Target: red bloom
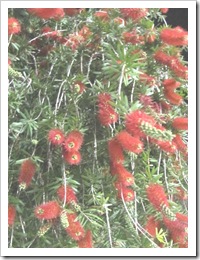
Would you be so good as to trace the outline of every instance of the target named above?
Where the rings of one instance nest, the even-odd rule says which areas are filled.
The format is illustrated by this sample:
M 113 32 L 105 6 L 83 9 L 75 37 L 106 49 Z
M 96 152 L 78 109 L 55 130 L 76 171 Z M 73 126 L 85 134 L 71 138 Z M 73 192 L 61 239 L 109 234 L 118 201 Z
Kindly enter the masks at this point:
M 121 25 L 125 25 L 125 23 L 124 19 L 123 19 L 120 17 L 116 17 L 116 19 L 115 17 L 113 21 L 118 24 Z
M 171 61 L 171 56 L 170 56 L 162 51 L 163 50 L 158 50 L 154 53 L 154 57 L 156 61 L 162 63 L 160 64 L 169 65 Z
M 183 100 L 182 96 L 181 96 L 173 91 L 172 90 L 164 89 L 164 95 L 165 97 L 171 104 L 176 105 L 180 105 L 183 101 Z
M 134 21 L 138 21 L 147 15 L 148 11 L 148 8 L 121 8 L 120 11 L 125 18 L 130 18 Z
M 61 145 L 64 141 L 64 133 L 59 129 L 51 129 L 48 134 L 48 140 L 54 145 Z
M 169 111 L 171 109 L 171 105 L 166 102 L 162 100 L 161 101 L 160 103 L 163 111 Z
M 77 33 L 73 33 L 75 34 L 70 34 L 64 43 L 64 45 L 69 47 L 74 51 L 82 44 L 83 44 L 85 40 L 83 36 Z
M 176 191 L 176 197 L 177 195 L 178 199 L 183 200 L 187 200 L 188 198 L 187 194 L 183 188 L 181 187 L 177 187 L 176 189 L 177 193 Z
M 130 32 L 124 32 L 123 34 L 123 38 L 126 43 L 130 43 L 134 44 L 139 43 L 143 44 L 144 43 L 143 39 L 144 40 L 143 36 L 138 35 L 136 32 L 137 31 L 134 31 Z
M 176 152 L 177 148 L 176 144 L 172 141 L 173 142 L 167 141 L 157 141 L 157 143 L 161 150 L 162 149 L 164 151 L 168 153 L 172 153 L 172 154 Z
M 163 206 L 169 207 L 169 203 L 168 202 L 167 197 L 163 188 L 160 184 L 151 184 L 147 187 L 146 191 L 147 197 L 150 202 L 154 207 L 155 208 L 159 211 L 161 211 Z
M 108 21 L 109 20 L 109 16 L 107 12 L 108 11 L 96 11 L 94 14 L 94 16 L 102 20 L 103 21 Z
M 32 160 L 28 159 L 26 160 L 25 160 L 22 164 L 20 168 L 19 176 L 18 180 L 20 187 L 24 189 L 28 187 L 29 186 L 36 171 L 36 167 Z
M 108 126 L 110 124 L 116 123 L 118 119 L 118 115 L 115 111 L 110 104 L 107 103 L 107 102 L 103 104 L 103 103 L 100 102 L 99 105 L 98 117 L 100 122 L 103 126 Z
M 181 83 L 171 78 L 172 79 L 167 79 L 162 82 L 163 85 L 166 91 L 173 91 L 181 85 Z
M 188 130 L 188 118 L 180 117 L 178 117 L 174 119 L 172 123 L 172 125 L 175 129 L 180 130 Z
M 116 175 L 117 177 L 118 182 L 122 184 L 122 186 L 126 187 L 132 185 L 134 182 L 134 178 L 132 174 L 125 169 L 123 165 L 119 164 L 111 167 L 111 171 L 112 175 Z
M 47 26 L 46 26 L 42 28 L 42 33 L 49 33 L 44 36 L 47 38 L 51 38 L 56 39 L 62 36 L 61 33 L 61 32 L 56 31 L 51 28 Z
M 75 88 L 75 91 L 79 94 L 83 93 L 84 92 L 86 88 L 84 84 L 80 81 L 76 81 L 75 83 L 74 81 L 73 88 L 74 90 Z
M 108 149 L 110 161 L 113 163 L 111 164 L 120 164 L 124 162 L 124 158 L 123 151 L 120 145 L 116 139 L 115 138 L 108 141 Z
M 160 224 L 159 221 L 156 220 L 153 216 L 149 216 L 147 222 L 145 226 L 145 230 L 153 237 L 155 238 L 156 236 L 156 228 L 158 229 L 160 228 Z
M 110 94 L 106 93 L 102 93 L 98 95 L 98 103 L 101 105 L 105 106 L 105 104 L 109 104 L 109 101 L 111 101 L 111 97 Z
M 155 79 L 155 78 L 151 76 L 146 74 L 147 73 L 143 73 L 139 75 L 139 81 L 140 81 L 145 84 L 152 86 L 155 85 L 156 80 Z
M 141 110 L 136 110 L 132 112 L 131 113 L 126 115 L 125 124 L 126 130 L 131 134 L 138 137 L 144 137 L 146 136 L 142 131 L 140 128 L 140 126 L 142 122 L 146 122 L 152 125 L 152 126 L 155 125 L 156 122 L 155 122 L 154 118 L 148 115 L 144 112 Z
M 65 186 L 63 185 L 59 187 L 57 191 L 57 194 L 59 198 L 63 201 L 66 200 L 66 203 L 77 202 L 77 198 L 73 189 L 73 188 L 68 185 L 66 187 L 66 193 L 65 190 Z
M 177 134 L 174 138 L 173 141 L 176 145 L 179 151 L 183 152 L 187 151 L 187 146 L 183 141 L 180 135 Z
M 173 56 L 170 56 L 170 61 L 168 66 L 169 66 L 171 70 L 175 73 L 176 76 L 181 78 L 186 79 L 188 78 L 188 67 L 182 64 L 178 58 Z
M 15 220 L 16 214 L 16 208 L 12 205 L 8 205 L 8 225 L 11 226 L 13 225 Z
M 69 236 L 73 239 L 77 241 L 78 241 L 84 238 L 85 234 L 85 231 L 81 224 L 77 219 L 77 215 L 74 213 L 69 213 L 68 215 L 67 213 L 67 217 L 69 224 L 69 226 L 65 229 Z
M 128 188 L 116 183 L 116 188 L 118 191 L 117 197 L 122 200 L 122 196 L 124 200 L 124 201 L 129 202 L 129 201 L 133 201 L 135 197 L 134 192 L 132 189 Z
M 168 12 L 169 8 L 160 8 L 160 11 L 164 14 Z
M 65 150 L 69 152 L 71 152 L 78 151 L 81 147 L 83 143 L 83 135 L 80 131 L 74 130 L 67 134 L 66 138 L 65 136 L 64 146 Z
M 85 235 L 83 239 L 82 237 L 82 239 L 78 241 L 78 247 L 81 248 L 93 248 L 92 234 L 90 230 L 88 230 Z
M 43 19 L 57 19 L 62 18 L 65 14 L 63 8 L 27 8 L 26 10 L 31 14 Z
M 36 218 L 40 219 L 44 219 L 48 220 L 49 219 L 53 219 L 58 217 L 60 213 L 60 207 L 57 201 L 50 201 L 46 203 L 40 205 L 35 208 L 34 213 L 36 217 Z
M 143 144 L 138 137 L 134 137 L 130 135 L 127 131 L 124 130 L 122 131 L 116 135 L 116 137 L 118 141 L 124 150 L 130 151 L 137 154 L 141 153 L 143 150 Z
M 18 32 L 21 32 L 21 26 L 19 22 L 16 18 L 12 17 L 11 17 L 9 18 L 8 19 L 8 35 L 20 33 Z
M 169 45 L 178 46 L 187 45 L 188 43 L 188 32 L 186 31 L 182 28 L 178 26 L 179 27 L 171 28 L 166 28 L 162 29 L 161 34 L 160 32 L 160 37 L 163 42 L 169 44 Z
M 84 8 L 65 8 L 63 9 L 66 15 L 70 16 L 74 16 L 82 12 L 83 9 L 84 11 Z
M 92 34 L 90 30 L 87 26 L 83 26 L 81 30 L 79 31 L 79 35 L 80 35 L 85 39 L 86 39 Z
M 79 151 L 73 151 L 71 152 L 63 152 L 63 155 L 66 162 L 71 165 L 76 165 L 80 164 L 80 163 L 82 159 L 81 155 Z

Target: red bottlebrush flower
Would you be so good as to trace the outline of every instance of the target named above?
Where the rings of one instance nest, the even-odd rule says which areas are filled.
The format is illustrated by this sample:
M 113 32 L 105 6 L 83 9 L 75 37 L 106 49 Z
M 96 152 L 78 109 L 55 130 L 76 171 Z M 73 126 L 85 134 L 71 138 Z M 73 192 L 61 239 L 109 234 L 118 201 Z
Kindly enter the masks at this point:
M 120 11 L 125 18 L 130 18 L 134 21 L 138 21 L 144 17 L 148 14 L 148 8 L 121 8 Z
M 120 182 L 124 187 L 131 186 L 134 182 L 134 178 L 132 174 L 125 169 L 123 165 L 119 164 L 118 165 L 112 166 L 111 169 L 111 173 L 112 175 L 116 175 L 117 176 L 117 180 L 119 184 Z
M 165 193 L 164 188 L 159 184 L 151 184 L 147 187 L 146 191 L 147 197 L 150 202 L 154 207 L 156 209 L 159 211 L 161 211 L 163 206 L 169 207 L 169 205 L 166 194 Z
M 8 225 L 11 226 L 13 225 L 15 220 L 16 214 L 16 208 L 12 205 L 8 205 Z
M 88 27 L 87 26 L 83 26 L 81 30 L 79 31 L 79 35 L 80 35 L 85 39 L 87 39 L 92 33 Z
M 82 44 L 83 44 L 85 40 L 83 36 L 79 34 L 70 34 L 64 43 L 64 45 L 69 47 L 74 51 Z
M 155 78 L 151 76 L 144 73 L 143 73 L 139 75 L 139 81 L 143 83 L 151 86 L 155 85 L 156 80 L 155 79 Z
M 183 100 L 182 96 L 181 96 L 173 91 L 172 90 L 168 90 L 164 89 L 164 95 L 165 97 L 171 104 L 176 105 L 180 105 L 183 101 Z
M 49 202 L 42 204 L 36 207 L 34 211 L 35 217 L 39 219 L 44 219 L 48 220 L 49 219 L 53 219 L 58 217 L 60 213 L 60 207 L 57 201 L 49 201 Z
M 8 19 L 8 35 L 15 34 L 19 34 L 17 33 L 21 32 L 21 26 L 19 22 L 16 18 L 12 17 L 11 17 L 9 18 Z
M 170 91 L 174 90 L 173 91 L 181 85 L 181 83 L 173 79 L 167 79 L 162 82 L 162 83 L 165 89 L 165 90 Z
M 145 107 L 149 106 L 151 107 L 155 104 L 154 103 L 151 97 L 146 95 L 140 95 L 140 99 L 139 99 L 143 106 Z
M 132 112 L 131 113 L 126 115 L 125 124 L 126 130 L 131 134 L 134 136 L 140 137 L 144 137 L 146 136 L 142 131 L 140 128 L 140 126 L 142 122 L 146 122 L 152 125 L 152 126 L 156 124 L 154 118 L 148 115 L 144 112 L 141 110 L 136 110 Z
M 106 126 L 110 125 L 111 124 L 116 123 L 118 119 L 118 115 L 112 107 L 108 105 L 106 105 L 106 106 L 99 109 L 98 113 L 98 117 L 101 124 L 101 125 Z
M 113 165 L 118 164 L 122 164 L 124 162 L 124 158 L 123 151 L 120 145 L 116 139 L 112 139 L 108 141 L 108 149 L 110 161 L 111 161 Z
M 150 44 L 154 42 L 156 39 L 156 35 L 154 30 L 152 30 L 148 32 L 145 34 L 145 41 Z
M 66 15 L 70 16 L 74 16 L 80 13 L 85 9 L 83 8 L 65 8 L 63 9 Z
M 73 189 L 73 188 L 68 185 L 66 187 L 66 193 L 65 190 L 65 186 L 63 185 L 59 187 L 57 191 L 57 194 L 59 198 L 63 201 L 64 201 L 65 199 L 66 203 L 77 202 L 77 198 Z
M 177 193 L 176 191 L 176 197 L 177 195 L 178 199 L 183 200 L 187 200 L 188 198 L 187 193 L 182 189 L 184 188 L 178 187 L 176 189 Z
M 110 94 L 106 93 L 102 93 L 98 95 L 98 103 L 101 105 L 105 106 L 105 104 L 109 104 L 110 100 L 111 102 L 111 98 Z
M 21 166 L 20 169 L 18 180 L 19 184 L 22 189 L 26 189 L 29 186 L 36 171 L 36 167 L 32 160 L 28 159 L 24 161 Z
M 64 152 L 63 155 L 66 162 L 71 165 L 79 165 L 82 159 L 81 155 L 79 151 L 73 151 L 71 152 Z
M 90 230 L 88 230 L 85 235 L 83 239 L 82 237 L 82 239 L 78 241 L 78 247 L 81 248 L 93 248 L 92 233 Z
M 42 28 L 42 32 L 43 34 L 46 33 L 48 33 L 44 36 L 47 38 L 51 38 L 56 39 L 62 36 L 61 32 L 56 31 L 51 28 L 47 26 L 46 26 Z
M 156 51 L 154 55 L 154 59 L 158 62 L 165 65 L 169 65 L 171 61 L 171 56 L 170 56 L 162 51 L 163 50 L 160 50 Z
M 116 188 L 118 192 L 117 197 L 122 200 L 123 197 L 124 201 L 129 202 L 129 201 L 133 201 L 135 197 L 134 191 L 131 189 L 118 184 L 116 184 Z
M 167 141 L 157 141 L 157 143 L 161 150 L 162 149 L 164 151 L 168 153 L 172 153 L 172 154 L 176 152 L 177 148 L 176 144 L 172 141 L 173 142 Z
M 181 117 L 177 117 L 176 119 L 175 117 L 172 123 L 172 125 L 175 129 L 180 130 L 188 130 L 188 118 Z
M 173 139 L 173 141 L 176 145 L 179 151 L 184 152 L 188 151 L 187 150 L 187 146 L 183 141 L 180 135 L 177 134 Z
M 160 11 L 164 14 L 168 12 L 169 8 L 160 8 Z
M 8 59 L 8 65 L 10 66 L 12 63 L 10 59 Z
M 153 237 L 155 238 L 156 236 L 156 228 L 158 229 L 160 228 L 160 224 L 159 221 L 156 220 L 153 216 L 149 216 L 147 222 L 145 226 L 145 230 Z
M 163 111 L 168 111 L 172 108 L 171 105 L 166 102 L 162 100 L 160 103 Z
M 84 84 L 80 81 L 75 81 L 77 82 L 74 82 L 73 86 L 72 86 L 76 93 L 77 92 L 79 94 L 83 93 L 84 92 L 86 88 Z
M 109 20 L 109 16 L 107 12 L 108 11 L 96 11 L 94 14 L 94 16 L 98 18 L 103 21 L 108 21 Z
M 171 28 L 166 28 L 162 29 L 161 34 L 160 32 L 160 37 L 163 42 L 169 44 L 169 45 L 178 46 L 187 45 L 188 43 L 188 32 L 186 31 L 182 28 L 178 26 L 179 27 Z
M 73 239 L 77 241 L 78 241 L 84 238 L 85 234 L 85 231 L 81 224 L 77 219 L 77 215 L 74 213 L 69 213 L 68 215 L 67 213 L 67 217 L 69 224 L 69 226 L 65 229 L 69 236 Z
M 74 130 L 67 134 L 66 138 L 65 136 L 64 146 L 65 150 L 69 152 L 71 152 L 78 151 L 81 147 L 83 143 L 83 135 L 80 131 Z
M 62 18 L 65 14 L 63 8 L 27 8 L 26 10 L 31 14 L 43 19 L 57 19 Z
M 120 17 L 116 17 L 116 19 L 115 17 L 113 21 L 118 24 L 121 25 L 123 25 L 124 27 L 125 23 L 124 19 L 123 19 Z
M 130 135 L 127 131 L 124 130 L 117 134 L 116 137 L 119 143 L 122 147 L 125 150 L 130 151 L 137 154 L 141 153 L 143 150 L 143 144 L 138 137 L 134 137 Z
M 130 32 L 124 32 L 122 36 L 123 36 L 124 41 L 127 43 L 137 44 L 138 43 L 144 44 L 144 43 L 143 39 L 144 40 L 143 36 L 138 35 L 136 32 L 137 31 L 134 31 Z
M 186 79 L 188 78 L 188 67 L 182 64 L 178 58 L 173 56 L 170 56 L 170 61 L 168 65 L 173 72 L 174 72 L 176 76 L 181 78 Z
M 48 140 L 54 145 L 61 145 L 64 141 L 64 133 L 59 129 L 51 129 L 48 134 Z

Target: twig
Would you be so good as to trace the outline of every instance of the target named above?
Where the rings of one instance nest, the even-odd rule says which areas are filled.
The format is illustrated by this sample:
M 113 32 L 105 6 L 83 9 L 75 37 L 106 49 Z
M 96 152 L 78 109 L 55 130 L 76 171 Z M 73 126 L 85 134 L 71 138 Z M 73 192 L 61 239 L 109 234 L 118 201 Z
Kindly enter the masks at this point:
M 158 175 L 159 175 L 160 169 L 161 160 L 162 156 L 162 151 L 160 151 L 158 163 L 157 174 Z
M 135 85 L 135 79 L 134 79 L 131 91 L 131 98 L 130 99 L 132 105 L 133 102 L 133 96 Z
M 13 237 L 14 233 L 14 225 L 12 226 L 11 235 L 9 248 L 12 248 L 13 239 L 14 235 Z
M 118 89 L 118 94 L 120 100 L 121 98 L 120 96 L 121 94 L 122 83 L 123 79 L 126 65 L 124 64 L 121 71 L 121 76 L 120 77 Z
M 166 161 L 164 157 L 163 162 L 164 174 L 165 180 L 167 191 L 168 195 L 169 193 L 169 187 L 167 179 L 167 174 Z
M 22 228 L 23 234 L 25 235 L 25 239 L 27 242 L 27 237 L 24 226 L 21 216 L 19 216 L 20 221 Z
M 111 231 L 109 219 L 108 211 L 108 207 L 109 205 L 108 204 L 104 204 L 104 207 L 106 211 L 106 216 L 108 231 L 110 245 L 111 249 L 113 247 L 112 240 Z

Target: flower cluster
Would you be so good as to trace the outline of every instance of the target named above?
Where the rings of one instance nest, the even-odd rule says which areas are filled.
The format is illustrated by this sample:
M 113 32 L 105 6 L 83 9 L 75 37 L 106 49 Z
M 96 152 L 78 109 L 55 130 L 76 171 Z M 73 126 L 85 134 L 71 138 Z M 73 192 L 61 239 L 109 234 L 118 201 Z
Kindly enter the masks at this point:
M 9 206 L 8 204 L 8 225 L 11 226 L 14 224 L 16 215 L 16 210 L 15 206 L 10 204 Z
M 129 19 L 131 19 L 136 22 L 137 20 L 137 22 L 143 18 L 143 17 L 147 16 L 148 12 L 148 8 L 121 8 L 120 11 L 124 18 Z
M 188 32 L 186 31 L 182 28 L 178 26 L 174 28 L 165 28 L 161 31 L 160 36 L 161 40 L 165 43 L 170 44 L 168 45 L 178 46 L 187 45 L 188 43 Z
M 28 159 L 26 160 L 21 164 L 18 180 L 19 185 L 20 189 L 25 189 L 29 186 L 36 171 L 36 167 L 34 163 L 31 159 Z
M 21 25 L 17 19 L 13 17 L 9 17 L 11 18 L 8 18 L 8 35 L 15 34 L 17 34 L 21 32 Z
M 164 87 L 164 95 L 167 100 L 172 104 L 175 105 L 179 105 L 181 104 L 183 100 L 182 96 L 181 96 L 178 94 L 174 92 L 176 88 L 180 87 L 181 83 L 177 81 L 172 78 L 168 79 L 167 79 L 162 82 L 162 83 Z

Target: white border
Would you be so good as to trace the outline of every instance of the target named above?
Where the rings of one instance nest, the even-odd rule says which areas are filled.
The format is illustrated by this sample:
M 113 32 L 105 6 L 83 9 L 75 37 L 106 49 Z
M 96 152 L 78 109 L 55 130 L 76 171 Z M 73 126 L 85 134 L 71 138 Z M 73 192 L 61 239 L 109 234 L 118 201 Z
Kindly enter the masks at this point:
M 196 93 L 196 1 L 48 1 L 48 7 L 63 7 L 100 8 L 125 8 L 129 7 L 148 8 L 188 8 L 188 16 L 189 20 L 188 24 L 189 42 L 189 85 L 189 103 L 188 107 L 189 127 L 189 143 L 188 147 L 189 155 L 189 238 L 189 247 L 186 249 L 171 248 L 173 249 L 163 248 L 156 249 L 152 248 L 129 248 L 125 249 L 113 248 L 115 249 L 99 248 L 86 249 L 76 248 L 57 249 L 51 248 L 31 248 L 27 249 L 23 248 L 8 248 L 7 208 L 8 206 L 8 184 L 7 180 L 8 172 L 8 163 L 7 159 L 8 149 L 7 139 L 8 131 L 8 114 L 7 110 L 8 104 L 7 98 L 8 94 L 7 85 L 7 80 L 8 76 L 7 67 L 8 58 L 7 53 L 7 44 L 8 34 L 7 30 L 8 8 L 47 7 L 47 1 L 1 1 L 1 52 L 2 56 L 1 63 L 1 134 L 1 255 L 4 256 L 196 256 L 196 153 Z

